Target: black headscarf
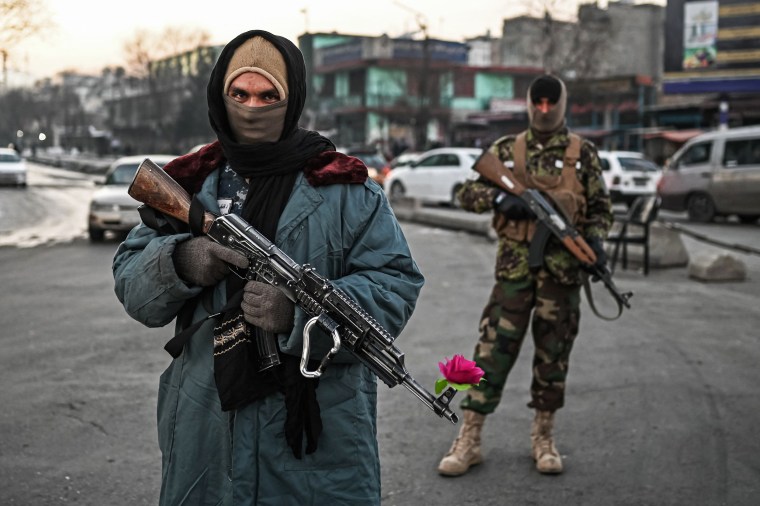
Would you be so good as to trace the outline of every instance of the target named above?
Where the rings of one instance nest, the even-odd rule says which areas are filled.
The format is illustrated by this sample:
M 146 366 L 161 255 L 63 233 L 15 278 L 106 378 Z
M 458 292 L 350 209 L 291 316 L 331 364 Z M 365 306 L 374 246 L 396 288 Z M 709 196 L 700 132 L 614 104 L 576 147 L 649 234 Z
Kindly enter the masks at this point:
M 331 141 L 315 132 L 299 128 L 298 123 L 306 99 L 306 72 L 302 52 L 288 39 L 260 30 L 252 30 L 241 34 L 226 45 L 212 71 L 207 90 L 210 123 L 233 170 L 250 182 L 241 216 L 274 243 L 279 217 L 288 201 L 298 174 L 312 157 L 324 151 L 336 149 Z M 306 436 L 306 454 L 315 451 L 322 427 L 316 395 L 317 380 L 308 380 L 300 374 L 298 358 L 280 353 L 282 364 L 262 372 L 257 371 L 257 351 L 253 342 L 263 331 L 246 324 L 249 328 L 243 343 L 229 352 L 215 354 L 215 376 L 223 410 L 237 409 L 277 391 L 284 393 L 287 412 L 285 427 L 286 439 L 296 457 L 301 458 L 304 432 Z M 237 142 L 230 127 L 223 98 L 224 80 L 229 61 L 238 47 L 254 36 L 261 36 L 275 46 L 283 56 L 287 69 L 288 101 L 282 133 L 278 141 L 247 144 Z M 222 317 L 222 324 L 214 330 L 223 334 L 243 318 L 239 306 L 245 281 L 230 275 L 227 279 L 227 294 L 229 310 Z
M 306 100 L 306 70 L 302 53 L 290 40 L 262 30 L 251 30 L 237 36 L 224 47 L 212 71 L 207 90 L 207 96 L 210 124 L 220 142 L 226 158 L 234 171 L 249 180 L 249 190 L 243 209 L 243 218 L 273 241 L 279 217 L 286 204 L 296 177 L 307 161 L 320 152 L 336 149 L 332 142 L 316 132 L 299 128 L 298 122 Z M 236 49 L 246 41 L 256 36 L 261 36 L 277 48 L 283 56 L 286 65 L 289 95 L 282 134 L 278 142 L 264 142 L 253 144 L 241 144 L 236 141 L 229 125 L 223 97 L 224 81 L 227 67 Z

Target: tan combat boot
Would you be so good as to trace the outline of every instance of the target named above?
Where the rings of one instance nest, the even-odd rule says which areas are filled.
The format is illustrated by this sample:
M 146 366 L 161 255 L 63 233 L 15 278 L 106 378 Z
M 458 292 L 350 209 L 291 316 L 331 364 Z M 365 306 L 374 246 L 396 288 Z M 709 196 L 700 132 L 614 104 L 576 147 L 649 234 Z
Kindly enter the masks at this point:
M 536 464 L 536 468 L 540 473 L 547 474 L 557 474 L 562 473 L 563 469 L 561 457 L 553 441 L 552 433 L 554 418 L 554 412 L 536 410 L 536 414 L 532 424 L 531 431 L 532 454 Z
M 459 433 L 448 452 L 441 461 L 438 467 L 439 474 L 446 476 L 459 476 L 465 474 L 471 466 L 481 463 L 482 459 L 480 444 L 480 436 L 482 427 L 486 416 L 471 410 L 463 410 L 463 414 L 464 420 Z

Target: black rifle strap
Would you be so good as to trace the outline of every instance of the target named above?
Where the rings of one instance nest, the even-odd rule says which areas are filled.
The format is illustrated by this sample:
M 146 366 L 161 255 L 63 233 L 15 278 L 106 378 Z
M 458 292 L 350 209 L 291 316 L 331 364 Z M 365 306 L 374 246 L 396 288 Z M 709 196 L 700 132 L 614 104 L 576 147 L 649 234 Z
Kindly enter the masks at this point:
M 618 307 L 618 311 L 616 315 L 611 317 L 603 315 L 599 312 L 595 305 L 594 300 L 591 289 L 589 280 L 590 276 L 585 274 L 583 277 L 583 285 L 586 296 L 589 306 L 594 314 L 601 319 L 608 321 L 613 321 L 618 319 L 622 314 L 623 310 L 623 306 L 616 298 L 615 300 Z
M 181 233 L 186 233 L 190 231 L 187 224 L 177 219 L 162 213 L 153 208 L 144 204 L 138 207 L 138 212 L 143 224 L 163 235 L 171 235 Z
M 181 353 L 183 348 L 192 336 L 208 319 L 215 318 L 220 318 L 226 312 L 235 308 L 239 308 L 242 301 L 243 292 L 241 291 L 230 299 L 224 307 L 220 309 L 217 313 L 211 314 L 193 323 L 192 320 L 193 315 L 199 301 L 205 292 L 190 300 L 183 306 L 178 316 L 178 322 L 183 329 L 167 342 L 164 348 L 173 358 L 177 358 Z
M 189 210 L 188 222 L 193 235 L 197 237 L 204 235 L 203 227 L 204 215 L 206 212 L 205 208 L 198 198 L 196 193 L 192 198 Z

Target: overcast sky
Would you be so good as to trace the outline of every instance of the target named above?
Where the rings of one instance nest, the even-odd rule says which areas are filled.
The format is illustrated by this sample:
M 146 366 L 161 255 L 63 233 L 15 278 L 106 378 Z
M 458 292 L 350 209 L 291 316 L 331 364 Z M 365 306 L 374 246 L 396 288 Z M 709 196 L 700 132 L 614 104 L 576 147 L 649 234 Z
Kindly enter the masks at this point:
M 170 26 L 202 29 L 211 33 L 211 44 L 224 44 L 240 33 L 250 29 L 264 29 L 297 42 L 297 36 L 305 32 L 336 32 L 374 36 L 385 33 L 393 37 L 418 30 L 420 21 L 426 23 L 431 37 L 459 41 L 489 32 L 496 37 L 501 33 L 502 19 L 534 11 L 544 4 L 556 6 L 558 17 L 572 16 L 576 11 L 577 0 L 320 0 L 216 0 L 131 0 L 116 2 L 100 0 L 45 0 L 53 27 L 44 33 L 22 43 L 10 52 L 8 64 L 10 70 L 37 78 L 50 77 L 63 70 L 97 73 L 105 66 L 125 65 L 123 45 L 139 29 L 155 32 Z

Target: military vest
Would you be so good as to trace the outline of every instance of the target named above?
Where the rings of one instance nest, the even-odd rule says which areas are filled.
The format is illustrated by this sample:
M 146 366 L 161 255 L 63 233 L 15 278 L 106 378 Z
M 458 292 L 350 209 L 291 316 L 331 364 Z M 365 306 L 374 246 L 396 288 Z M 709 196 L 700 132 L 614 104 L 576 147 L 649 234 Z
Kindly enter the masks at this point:
M 538 190 L 549 197 L 552 204 L 575 226 L 582 222 L 586 213 L 586 203 L 584 187 L 577 178 L 576 174 L 580 157 L 581 139 L 578 135 L 569 132 L 568 136 L 570 141 L 563 156 L 563 167 L 560 175 L 532 175 L 526 171 L 527 130 L 516 137 L 512 152 L 514 177 L 526 187 Z M 493 225 L 498 234 L 517 241 L 531 241 L 536 228 L 536 220 L 518 220 L 508 219 L 500 213 L 495 213 Z

